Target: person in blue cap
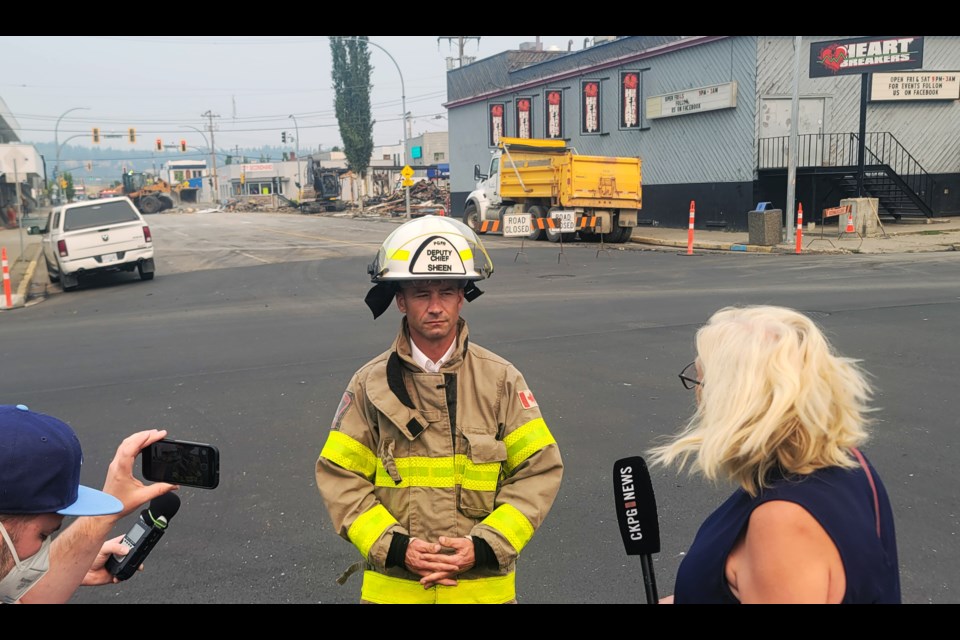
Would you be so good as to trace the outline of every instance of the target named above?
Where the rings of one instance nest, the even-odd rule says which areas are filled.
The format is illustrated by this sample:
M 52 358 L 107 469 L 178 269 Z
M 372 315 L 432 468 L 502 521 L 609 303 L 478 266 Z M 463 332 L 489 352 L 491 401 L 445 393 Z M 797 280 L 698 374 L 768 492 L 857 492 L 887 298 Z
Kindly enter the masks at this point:
M 107 541 L 107 536 L 118 521 L 154 498 L 175 489 L 175 485 L 160 483 L 145 485 L 133 476 L 133 462 L 143 448 L 165 437 L 166 430 L 147 430 L 130 435 L 121 443 L 109 467 L 102 491 L 80 485 L 80 474 L 83 457 L 79 439 L 71 427 L 57 418 L 29 410 L 25 405 L 0 405 L 0 572 L 0 603 L 62 603 L 67 601 L 79 586 L 108 584 L 116 581 L 103 566 L 111 553 L 125 555 L 127 549 L 119 543 L 123 536 Z M 54 539 L 54 535 L 68 516 L 78 516 L 76 520 Z

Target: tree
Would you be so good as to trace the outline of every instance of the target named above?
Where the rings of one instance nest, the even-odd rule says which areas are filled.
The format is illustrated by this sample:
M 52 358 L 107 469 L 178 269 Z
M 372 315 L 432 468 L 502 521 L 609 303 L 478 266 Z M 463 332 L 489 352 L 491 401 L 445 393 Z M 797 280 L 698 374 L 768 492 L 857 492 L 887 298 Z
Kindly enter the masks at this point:
M 360 175 L 363 185 L 373 149 L 373 126 L 375 122 L 372 118 L 370 105 L 371 73 L 370 56 L 366 36 L 351 37 L 331 36 L 330 43 L 333 62 L 332 77 L 335 96 L 335 111 L 348 165 L 354 172 Z
M 67 172 L 62 173 L 62 177 L 66 182 L 65 194 L 68 202 L 73 202 L 75 195 L 75 190 L 72 173 Z

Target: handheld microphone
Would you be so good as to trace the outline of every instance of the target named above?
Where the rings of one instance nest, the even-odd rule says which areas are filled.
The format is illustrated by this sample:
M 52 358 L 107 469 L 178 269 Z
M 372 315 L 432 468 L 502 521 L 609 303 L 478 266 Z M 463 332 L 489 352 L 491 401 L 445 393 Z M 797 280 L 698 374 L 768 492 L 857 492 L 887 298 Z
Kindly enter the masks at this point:
M 124 537 L 121 543 L 130 549 L 125 557 L 114 554 L 107 560 L 105 567 L 113 575 L 120 580 L 125 580 L 133 576 L 143 561 L 165 532 L 171 519 L 177 512 L 180 506 L 180 498 L 172 493 L 166 493 L 152 500 L 148 508 L 142 511 L 138 520 Z
M 647 600 L 647 604 L 658 604 L 658 599 L 651 555 L 660 551 L 660 537 L 657 510 L 652 484 L 647 467 L 643 458 L 636 456 L 618 460 L 614 465 L 613 476 L 615 503 L 620 532 L 627 555 L 640 555 Z

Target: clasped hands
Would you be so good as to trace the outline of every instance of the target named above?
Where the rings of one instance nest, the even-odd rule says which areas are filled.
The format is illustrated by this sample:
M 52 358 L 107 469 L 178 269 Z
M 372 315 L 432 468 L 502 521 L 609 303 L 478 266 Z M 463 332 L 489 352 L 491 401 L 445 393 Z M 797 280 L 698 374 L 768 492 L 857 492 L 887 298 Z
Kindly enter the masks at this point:
M 426 590 L 436 585 L 455 586 L 459 583 L 454 577 L 472 568 L 475 564 L 474 544 L 471 538 L 465 537 L 453 538 L 441 536 L 438 543 L 431 543 L 415 538 L 411 538 L 406 550 L 405 563 L 407 569 L 421 576 L 420 582 Z

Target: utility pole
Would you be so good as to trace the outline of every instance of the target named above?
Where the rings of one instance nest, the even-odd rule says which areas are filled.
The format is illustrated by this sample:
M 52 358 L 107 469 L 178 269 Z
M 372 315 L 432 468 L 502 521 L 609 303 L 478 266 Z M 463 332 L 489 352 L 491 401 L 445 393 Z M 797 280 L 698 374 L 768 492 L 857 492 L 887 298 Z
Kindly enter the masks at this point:
M 439 42 L 444 39 L 448 40 L 448 44 L 452 44 L 454 40 L 457 41 L 458 47 L 458 57 L 454 58 L 448 57 L 448 70 L 452 68 L 451 62 L 455 59 L 458 60 L 458 64 L 457 68 L 462 68 L 464 64 L 464 48 L 466 41 L 472 40 L 476 40 L 479 46 L 480 36 L 438 36 L 438 48 L 439 46 Z M 467 63 L 473 62 L 474 58 L 467 56 Z
M 205 113 L 201 114 L 201 117 L 208 117 L 210 121 L 209 124 L 211 151 L 213 174 L 212 178 L 213 180 L 214 202 L 219 202 L 220 200 L 218 175 L 217 172 L 217 162 L 216 158 L 214 134 L 213 117 L 221 117 L 217 114 L 212 114 L 211 110 L 209 110 Z
M 796 168 L 798 163 L 799 97 L 799 80 L 801 64 L 801 54 L 802 36 L 794 36 L 794 71 L 791 110 L 791 124 L 788 145 L 788 172 L 787 195 L 785 218 L 786 222 L 786 242 L 791 243 L 794 237 L 795 210 Z

